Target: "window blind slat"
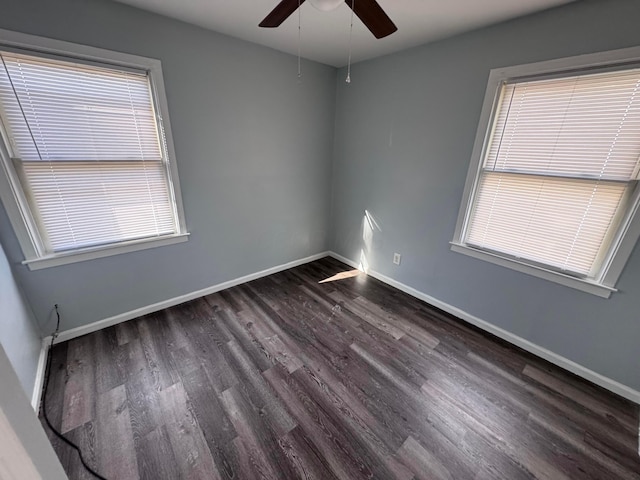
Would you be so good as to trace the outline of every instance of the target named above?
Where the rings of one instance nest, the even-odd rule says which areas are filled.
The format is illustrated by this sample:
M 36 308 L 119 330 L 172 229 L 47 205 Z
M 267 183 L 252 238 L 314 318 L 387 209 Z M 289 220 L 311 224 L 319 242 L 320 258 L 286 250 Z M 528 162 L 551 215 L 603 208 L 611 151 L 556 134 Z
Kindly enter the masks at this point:
M 590 277 L 597 273 L 598 262 L 608 247 L 616 221 L 625 207 L 632 181 L 636 179 L 640 154 L 640 68 L 626 70 L 573 75 L 560 78 L 513 82 L 503 85 L 483 163 L 465 236 L 467 244 L 571 273 Z
M 144 162 L 144 168 L 132 168 L 131 162 L 93 162 L 89 163 L 67 162 L 30 162 L 23 164 L 24 173 L 29 180 L 30 190 L 36 204 L 42 206 L 39 210 L 50 242 L 55 252 L 105 243 L 130 240 L 143 237 L 167 235 L 175 232 L 175 224 L 164 172 L 164 165 L 160 162 Z
M 0 52 L 4 61 L 0 66 L 0 111 L 23 181 L 23 186 L 35 215 L 42 227 L 48 252 L 56 252 L 177 233 L 177 229 L 173 199 L 169 186 L 149 81 L 147 74 L 41 58 L 28 55 Z
M 467 243 L 483 248 L 503 252 L 515 257 L 550 265 L 558 269 L 588 275 L 591 271 L 596 258 L 626 191 L 627 184 L 590 180 L 572 180 L 535 176 L 487 172 L 482 176 L 467 238 Z
M 28 56 L 2 53 L 6 69 L 0 67 L 0 92 L 3 110 L 16 155 L 24 160 L 60 160 L 161 159 L 162 154 L 148 79 L 146 75 L 62 62 L 47 61 Z
M 640 69 L 632 69 L 624 71 L 577 75 L 556 79 L 549 79 L 508 84 L 503 87 L 502 101 L 496 116 L 493 135 L 487 151 L 484 168 L 493 171 L 519 171 L 537 174 L 565 174 L 572 173 L 576 176 L 595 176 L 603 179 L 630 180 L 636 167 L 640 145 Z

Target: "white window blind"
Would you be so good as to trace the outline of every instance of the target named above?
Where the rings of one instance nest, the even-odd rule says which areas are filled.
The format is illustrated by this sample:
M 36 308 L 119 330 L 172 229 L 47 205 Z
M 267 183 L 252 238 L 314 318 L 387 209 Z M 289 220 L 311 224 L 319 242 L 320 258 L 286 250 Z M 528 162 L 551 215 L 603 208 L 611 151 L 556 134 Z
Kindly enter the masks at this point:
M 640 69 L 565 76 L 561 78 L 505 83 L 502 88 L 466 231 L 465 242 L 472 246 L 504 254 L 579 276 L 595 277 L 608 250 L 638 177 L 640 150 Z
M 0 52 L 0 113 L 14 163 L 43 239 L 45 252 L 58 252 L 137 239 L 174 234 L 178 229 L 174 203 L 169 183 L 161 133 L 157 123 L 149 77 L 144 73 L 67 62 L 8 52 Z

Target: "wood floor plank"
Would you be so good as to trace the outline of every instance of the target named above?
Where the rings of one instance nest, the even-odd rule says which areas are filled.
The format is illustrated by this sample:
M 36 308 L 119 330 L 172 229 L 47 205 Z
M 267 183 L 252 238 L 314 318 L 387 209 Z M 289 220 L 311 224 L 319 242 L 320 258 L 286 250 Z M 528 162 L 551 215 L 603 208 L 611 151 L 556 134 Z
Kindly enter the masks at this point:
M 449 407 L 464 424 L 482 438 L 493 445 L 495 449 L 515 461 L 537 478 L 572 478 L 566 471 L 567 464 L 562 465 L 552 461 L 554 453 L 544 445 L 537 443 L 526 424 L 516 417 L 500 410 L 482 407 L 480 399 L 476 397 L 471 399 L 444 390 L 440 385 L 426 384 L 423 388 L 423 392 L 428 396 L 445 399 Z M 516 436 L 516 432 L 524 433 Z
M 158 396 L 158 392 L 155 381 L 151 378 L 151 372 L 144 370 L 137 375 L 131 377 L 125 384 L 125 388 L 134 445 L 136 445 L 147 435 L 152 431 L 160 427 L 163 423 L 163 413 L 160 406 Z
M 159 398 L 162 409 L 166 414 L 165 419 L 166 432 L 172 448 L 180 476 L 183 478 L 207 480 L 205 479 L 220 480 L 221 478 L 201 429 L 193 413 L 185 389 L 180 381 L 159 393 Z
M 399 374 L 397 370 L 390 367 L 357 343 L 354 343 L 349 347 L 368 364 L 390 382 L 399 390 L 409 397 L 418 395 L 419 390 L 408 381 Z
M 117 325 L 53 347 L 51 381 L 46 397 L 50 419 L 86 452 L 87 460 L 112 478 L 257 480 L 261 479 L 342 479 L 569 480 L 640 480 L 638 429 L 640 407 L 421 301 L 328 257 Z M 70 479 L 89 479 L 75 452 L 45 429 Z
M 597 451 L 600 458 L 606 458 L 610 461 L 619 463 L 629 470 L 640 472 L 640 438 L 638 444 L 638 455 L 636 456 L 629 452 L 628 444 L 621 445 L 617 442 L 613 443 L 597 435 L 585 431 L 583 439 L 585 446 L 590 449 Z M 639 425 L 639 438 L 640 434 L 640 427 Z
M 165 310 L 166 315 L 163 324 L 167 326 L 163 331 L 163 335 L 169 346 L 171 351 L 174 351 L 181 348 L 188 348 L 190 344 L 187 338 L 186 331 L 179 320 L 184 316 L 182 305 L 169 308 Z
M 288 458 L 280 448 L 278 440 L 279 436 L 262 417 L 248 399 L 243 395 L 242 390 L 232 387 L 221 394 L 224 407 L 241 439 L 249 452 L 255 470 L 260 478 L 276 480 L 283 478 L 295 478 L 292 466 L 289 462 Z
M 98 468 L 98 472 L 107 478 L 125 478 L 134 480 L 138 478 L 138 467 L 130 419 L 129 409 L 125 386 L 120 385 L 105 393 L 98 395 L 96 409 L 96 420 Z
M 247 396 L 257 408 L 262 409 L 267 413 L 270 422 L 274 427 L 280 436 L 294 428 L 298 423 L 283 406 L 282 402 L 278 399 L 275 393 L 265 380 L 261 374 L 254 366 L 247 355 L 235 341 L 228 343 L 228 350 L 231 361 L 242 380 L 237 387 L 245 392 Z
M 95 381 L 95 352 L 93 346 L 94 336 L 84 336 L 69 341 L 67 355 L 67 379 L 64 390 L 64 397 L 61 426 L 61 432 L 64 433 L 74 429 L 94 419 L 94 404 L 93 399 L 96 392 Z
M 458 478 L 469 478 L 474 469 L 474 463 L 463 457 L 456 446 L 466 431 L 464 426 L 449 419 L 447 410 L 440 414 L 424 399 L 419 396 L 413 387 L 406 385 L 405 394 L 400 394 L 394 388 L 392 383 L 363 360 L 356 357 L 347 360 L 343 363 L 329 361 L 330 365 L 343 380 L 347 386 L 383 424 L 386 428 L 386 434 L 383 438 L 391 436 L 398 448 L 408 436 L 427 439 L 436 446 L 438 451 Z
M 76 444 L 82 447 L 83 458 L 88 465 L 93 469 L 97 469 L 98 463 L 98 451 L 96 425 L 94 421 L 89 421 L 77 428 L 66 433 L 66 437 Z M 77 454 L 73 459 L 73 463 L 77 472 L 82 473 L 81 477 L 92 478 L 91 474 L 87 475 L 87 473 L 83 467 Z
M 258 343 L 260 346 L 260 350 L 264 352 L 264 347 L 261 341 L 264 338 L 277 335 L 276 331 L 264 322 L 262 320 L 260 315 L 253 311 L 243 310 L 237 314 L 237 319 Z
M 330 421 L 313 400 L 299 385 L 291 375 L 281 373 L 276 366 L 263 374 L 298 420 L 305 433 L 310 436 L 334 473 L 340 478 L 351 478 L 356 479 L 373 477 L 373 472 L 366 462 L 349 443 L 337 426 Z
M 250 310 L 250 307 L 242 296 L 238 295 L 238 289 L 235 287 L 222 291 L 217 293 L 231 308 L 234 313 L 237 313 L 244 310 Z
M 234 385 L 238 382 L 237 376 L 228 364 L 221 351 L 220 346 L 226 342 L 220 341 L 220 345 L 211 339 L 207 330 L 204 326 L 204 323 L 211 321 L 208 310 L 202 308 L 202 304 L 192 305 L 195 302 L 190 302 L 185 307 L 188 314 L 181 320 L 191 347 L 187 351 L 193 356 L 197 357 L 198 361 L 210 375 L 211 380 L 215 389 L 219 393 Z M 182 365 L 175 368 L 182 369 Z M 204 318 L 198 315 L 206 316 Z
M 222 290 L 224 291 L 219 291 L 215 293 L 207 295 L 202 297 L 212 308 L 217 307 L 223 310 L 228 310 L 234 313 L 236 312 L 231 303 L 226 300 L 223 295 L 228 290 Z
M 338 352 L 354 341 L 350 330 L 343 328 L 335 322 L 337 311 L 336 309 L 329 310 L 314 300 L 310 300 L 297 286 L 284 283 L 284 289 L 275 299 L 280 305 L 278 316 L 274 318 L 285 333 L 290 336 L 294 333 L 295 346 L 321 343 L 328 348 Z M 265 299 L 269 297 L 252 286 L 253 282 L 247 286 L 260 298 Z M 262 279 L 261 285 L 269 285 L 274 288 L 276 284 L 266 279 Z
M 416 476 L 416 480 L 455 480 L 452 475 L 434 454 L 430 452 L 419 444 L 416 440 L 409 436 L 405 442 L 398 451 L 399 456 Z
M 125 360 L 123 352 L 118 343 L 116 330 L 113 326 L 106 329 L 98 331 L 94 337 L 95 341 L 96 358 L 100 358 L 102 361 L 96 361 L 95 368 L 95 381 L 98 394 L 106 392 L 124 383 L 126 376 L 124 369 Z
M 270 352 L 273 358 L 285 368 L 290 373 L 292 373 L 302 366 L 302 364 L 298 357 L 287 348 L 277 335 L 263 338 L 262 342 L 266 350 Z
M 598 416 L 595 412 L 590 412 L 577 408 L 572 398 L 562 401 L 546 392 L 532 388 L 525 380 L 517 378 L 494 365 L 475 355 L 469 355 L 473 362 L 487 368 L 482 374 L 481 378 L 487 379 L 488 371 L 498 374 L 505 382 L 495 379 L 484 382 L 485 392 L 488 396 L 492 396 L 498 402 L 506 402 L 516 406 L 534 418 L 558 426 L 568 438 L 577 440 L 582 438 L 587 445 L 593 443 L 595 448 L 611 458 L 620 459 L 627 463 L 629 469 L 640 471 L 640 458 L 633 455 L 634 445 L 633 435 L 612 425 Z M 494 392 L 487 394 L 486 390 Z M 533 402 L 531 392 L 534 392 Z
M 546 389 L 534 384 L 524 383 L 524 391 L 536 400 L 533 404 L 532 410 L 545 417 L 554 419 L 558 422 L 573 426 L 575 432 L 588 431 L 598 436 L 603 440 L 630 453 L 634 450 L 632 444 L 637 436 L 627 428 L 621 428 L 619 422 L 613 417 L 604 418 L 595 411 L 583 408 L 572 399 L 568 399 L 551 393 Z
M 117 337 L 118 345 L 123 346 L 131 340 L 137 338 L 138 334 L 137 333 L 136 322 L 129 321 L 125 321 L 115 325 L 116 337 Z
M 232 333 L 228 332 L 218 313 L 219 309 L 212 308 L 204 298 L 200 298 L 187 303 L 185 306 L 192 310 L 192 317 L 195 322 L 199 322 L 202 326 L 203 330 L 210 342 L 220 347 L 233 339 Z
M 158 391 L 171 385 L 178 381 L 178 375 L 172 362 L 170 352 L 162 338 L 159 331 L 160 329 L 159 324 L 163 322 L 165 316 L 161 311 L 157 313 L 146 315 L 139 320 L 138 325 L 139 337 L 146 362 L 146 367 L 153 381 L 154 387 Z
M 373 302 L 363 297 L 358 297 L 352 302 L 360 306 L 365 311 L 405 332 L 408 335 L 420 341 L 425 345 L 431 348 L 435 348 L 439 344 L 439 340 L 434 336 L 418 325 L 407 320 L 400 316 L 388 312 Z
M 431 356 L 426 360 L 414 351 L 403 348 L 402 345 L 398 345 L 398 341 L 390 339 L 387 335 L 380 335 L 380 331 L 368 325 L 363 325 L 354 334 L 354 340 L 349 346 L 350 350 L 354 350 L 353 346 L 358 345 L 377 357 L 383 364 L 387 366 L 404 379 L 419 388 L 429 376 L 433 374 L 433 368 L 430 367 L 434 356 Z
M 345 380 L 354 377 L 361 378 L 369 378 L 369 384 L 361 382 L 350 386 L 356 392 L 360 389 L 365 389 L 363 401 L 367 402 L 368 408 L 381 418 L 385 419 L 388 431 L 400 436 L 404 435 L 403 440 L 409 434 L 418 436 L 422 435 L 438 445 L 438 450 L 446 461 L 451 464 L 451 469 L 460 478 L 469 478 L 469 472 L 473 471 L 473 464 L 460 460 L 460 453 L 456 447 L 456 443 L 464 436 L 465 430 L 464 425 L 457 423 L 451 423 L 451 419 L 446 415 L 433 412 L 433 405 L 424 404 L 424 401 L 418 398 L 413 388 L 407 385 L 402 388 L 410 395 L 401 398 L 396 394 L 386 395 L 394 390 L 384 377 L 380 377 L 377 381 L 373 381 L 373 377 L 377 375 L 374 370 L 359 372 L 357 364 L 349 363 L 344 372 L 351 372 L 350 376 L 343 373 Z M 426 423 L 421 418 L 420 412 L 425 410 L 429 412 Z M 402 415 L 398 420 L 394 421 L 394 412 L 403 411 Z M 373 402 L 369 400 L 377 397 L 389 397 Z M 447 436 L 440 433 L 443 428 Z
M 179 478 L 179 474 L 176 461 L 165 426 L 164 425 L 153 430 L 143 437 L 136 447 L 138 459 L 139 475 L 140 479 L 145 480 L 173 480 Z
M 237 479 L 256 479 L 260 478 L 258 468 L 260 467 L 256 463 L 250 451 L 241 437 L 235 437 L 227 448 L 235 452 L 238 460 L 234 474 Z
M 266 328 L 269 329 L 285 343 L 292 353 L 296 354 L 300 347 L 294 340 L 302 340 L 302 335 L 289 325 L 284 322 L 278 313 L 266 304 L 252 289 L 245 285 L 235 288 L 238 295 L 244 299 L 245 303 L 249 306 L 258 326 L 262 325 Z
M 565 397 L 572 399 L 589 410 L 596 413 L 611 422 L 613 427 L 623 429 L 634 435 L 637 433 L 637 419 L 630 415 L 626 414 L 587 394 L 547 372 L 528 364 L 523 370 L 524 375 L 535 380 Z
M 389 323 L 384 319 L 367 311 L 356 303 L 351 301 L 341 293 L 336 291 L 330 294 L 330 297 L 340 304 L 343 309 L 346 309 L 357 315 L 358 317 L 377 328 L 387 333 L 397 340 L 404 336 L 406 333 L 394 325 Z
M 192 348 L 184 347 L 171 352 L 172 359 L 176 367 L 176 369 L 180 377 L 183 378 L 203 367 L 203 363 L 200 355 L 196 354 Z
M 65 437 L 81 448 L 84 460 L 92 469 L 96 470 L 98 463 L 97 457 L 98 455 L 97 434 L 95 425 L 93 421 L 89 421 L 73 430 L 66 432 Z M 82 480 L 93 480 L 94 476 L 84 468 L 76 452 L 72 450 L 72 454 L 68 458 L 69 461 L 67 467 L 72 477 Z M 71 448 L 65 445 L 69 449 Z
M 348 388 L 338 374 L 315 356 L 312 352 L 306 352 L 303 357 L 306 369 L 310 370 L 310 375 L 318 378 L 329 386 L 335 392 L 341 401 L 346 403 L 354 412 L 375 434 L 384 443 L 393 451 L 397 450 L 404 440 L 405 435 L 396 435 L 395 430 L 387 426 L 384 420 L 384 417 L 376 416 L 372 408 L 370 408 L 370 399 L 359 390 L 354 392 Z
M 473 463 L 469 458 L 462 456 L 459 447 L 468 427 L 457 418 L 461 412 L 458 408 L 453 408 L 437 395 L 426 395 L 414 386 L 398 377 L 378 360 L 364 350 L 358 348 L 360 354 L 363 359 L 379 377 L 377 382 L 384 389 L 389 388 L 393 391 L 400 392 L 392 396 L 388 396 L 380 405 L 385 407 L 381 414 L 388 415 L 389 410 L 401 410 L 403 422 L 393 426 L 405 435 L 411 435 L 417 439 L 429 439 L 431 444 L 435 446 L 443 457 L 442 461 L 452 465 L 448 468 L 458 476 L 466 476 L 473 467 Z M 372 385 L 363 385 L 369 393 L 376 384 Z
M 308 480 L 337 480 L 337 478 L 324 458 L 319 452 L 317 447 L 303 431 L 301 427 L 298 426 L 286 434 L 279 440 L 279 444 L 293 466 L 298 478 Z
M 312 393 L 313 397 L 325 412 L 329 411 L 342 418 L 342 422 L 357 439 L 371 452 L 373 457 L 383 465 L 386 470 L 385 474 L 390 474 L 389 478 L 408 480 L 413 477 L 413 473 L 397 459 L 395 453 L 389 447 L 369 426 L 354 409 L 355 405 L 348 404 L 327 384 L 311 369 L 304 368 L 296 378 L 308 391 Z
M 636 480 L 640 478 L 640 470 L 636 469 L 635 473 L 629 470 L 629 463 L 625 466 L 605 454 L 598 449 L 586 443 L 575 436 L 573 431 L 565 427 L 561 424 L 557 424 L 533 413 L 530 416 L 531 424 L 535 424 L 544 435 L 552 434 L 559 439 L 575 450 L 574 456 L 578 459 L 577 463 L 588 466 L 589 474 L 590 478 L 599 478 L 608 476 L 625 480 Z M 638 467 L 637 463 L 633 467 Z
M 471 430 L 468 430 L 459 446 L 460 450 L 466 455 L 472 458 L 476 459 L 477 471 L 475 479 L 512 480 L 529 480 L 535 478 L 532 473 L 512 459 L 498 450 L 489 442 Z
M 224 309 L 219 312 L 222 321 L 230 332 L 236 342 L 240 345 L 242 349 L 250 358 L 252 362 L 261 372 L 269 369 L 273 365 L 262 351 L 264 348 L 259 341 L 252 337 L 244 327 L 239 318 L 230 310 Z
M 139 338 L 135 338 L 125 344 L 121 345 L 120 347 L 124 361 L 124 371 L 125 381 L 128 381 L 146 371 L 147 365 L 142 345 Z
M 236 478 L 239 463 L 236 452 L 231 443 L 233 439 L 237 437 L 237 433 L 222 405 L 219 397 L 204 369 L 200 368 L 182 378 L 183 385 L 193 410 L 194 415 L 202 432 L 219 474 L 224 479 L 232 479 Z
M 305 431 L 324 454 L 335 473 L 341 477 L 372 478 L 404 479 L 411 478 L 407 469 L 395 460 L 379 439 L 372 439 L 371 431 L 351 413 L 351 422 L 343 422 L 335 421 L 339 411 L 343 416 L 346 411 L 337 409 L 329 400 L 317 395 L 314 386 L 314 381 L 305 370 L 299 370 L 289 376 L 278 373 L 278 366 L 264 373 L 280 394 L 287 397 L 287 406 L 291 409 Z M 336 450 L 335 446 L 340 444 L 341 448 Z

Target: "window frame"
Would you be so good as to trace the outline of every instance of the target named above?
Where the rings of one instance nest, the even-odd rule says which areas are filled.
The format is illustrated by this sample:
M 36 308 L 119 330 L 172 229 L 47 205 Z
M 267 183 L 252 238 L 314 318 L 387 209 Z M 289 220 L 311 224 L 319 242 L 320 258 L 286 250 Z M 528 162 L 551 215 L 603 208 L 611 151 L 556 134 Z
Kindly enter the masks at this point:
M 30 270 L 34 270 L 173 244 L 187 241 L 189 235 L 187 231 L 170 122 L 168 104 L 166 96 L 160 60 L 57 40 L 0 29 L 0 49 L 4 48 L 36 56 L 52 57 L 93 65 L 148 72 L 150 88 L 156 110 L 158 128 L 164 132 L 168 187 L 176 216 L 177 232 L 170 235 L 132 240 L 53 253 L 48 253 L 43 250 L 43 243 L 37 222 L 34 218 L 5 144 L 7 138 L 0 138 L 0 199 L 4 206 L 25 258 L 23 262 Z
M 498 253 L 477 248 L 465 243 L 466 230 L 472 213 L 476 194 L 486 153 L 486 149 L 492 134 L 492 128 L 497 111 L 502 85 L 506 82 L 521 81 L 579 74 L 593 70 L 620 69 L 640 66 L 640 47 L 628 48 L 495 69 L 490 72 L 475 139 L 453 238 L 450 244 L 451 250 L 469 256 L 557 283 L 608 299 L 612 293 L 617 291 L 616 284 L 632 251 L 640 237 L 640 214 L 636 214 L 640 208 L 640 186 L 636 186 L 632 194 L 627 211 L 623 213 L 621 223 L 616 232 L 598 274 L 593 278 L 583 278 L 566 274 L 545 266 L 514 258 Z

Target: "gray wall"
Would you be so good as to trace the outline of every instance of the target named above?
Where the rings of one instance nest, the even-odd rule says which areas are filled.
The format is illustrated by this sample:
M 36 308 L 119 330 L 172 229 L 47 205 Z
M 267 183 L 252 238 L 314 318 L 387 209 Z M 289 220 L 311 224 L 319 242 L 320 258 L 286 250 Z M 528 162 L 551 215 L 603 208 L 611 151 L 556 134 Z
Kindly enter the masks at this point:
M 353 69 L 351 86 L 344 86 L 345 73 L 304 61 L 304 82 L 297 84 L 296 58 L 104 0 L 0 0 L 0 28 L 24 32 L 162 59 L 188 227 L 193 237 L 187 243 L 32 272 L 19 264 L 23 257 L 4 211 L 0 207 L 0 239 L 44 334 L 52 331 L 51 308 L 57 301 L 63 313 L 63 329 L 72 328 L 325 250 L 329 246 L 346 257 L 358 259 L 363 246 L 362 224 L 365 208 L 379 222 L 366 256 L 374 269 L 636 389 L 640 389 L 640 371 L 637 354 L 640 335 L 640 253 L 636 250 L 619 282 L 621 292 L 606 300 L 454 253 L 449 250 L 489 70 L 498 67 L 640 44 L 640 1 L 586 1 L 357 65 Z M 390 261 L 394 250 L 403 254 L 402 266 L 394 267 Z
M 2 382 L 2 388 L 0 388 L 0 414 L 4 415 L 10 424 L 11 429 L 32 461 L 35 468 L 40 475 L 38 478 L 50 480 L 59 480 L 68 479 L 39 420 L 30 405 L 27 396 L 19 387 L 20 383 L 12 366 L 13 360 L 7 357 L 7 353 L 0 344 L 0 378 Z M 24 458 L 8 458 L 2 468 L 2 472 L 12 472 L 12 467 L 20 469 L 16 463 Z M 5 431 L 0 438 L 0 444 L 4 444 L 4 448 L 8 448 L 7 445 L 14 442 L 13 435 Z M 6 454 L 8 450 L 5 449 L 2 453 Z M 24 476 L 12 478 L 28 478 Z
M 333 187 L 333 250 L 354 260 L 359 258 L 364 245 L 362 227 L 364 210 L 368 210 L 379 225 L 366 252 L 371 268 L 640 391 L 640 248 L 636 248 L 619 282 L 620 291 L 607 300 L 449 251 L 489 73 L 489 69 L 640 44 L 640 4 L 637 0 L 581 2 L 356 65 L 351 70 L 352 85 L 344 85 L 344 70 L 338 76 Z M 393 251 L 404 255 L 400 267 L 392 265 Z
M 0 245 L 0 346 L 4 348 L 5 352 L 15 371 L 25 394 L 31 398 L 34 389 L 37 367 L 41 346 L 40 334 L 36 329 L 35 319 L 16 282 L 4 252 Z
M 0 209 L 0 239 L 44 333 L 50 333 L 54 326 L 49 317 L 54 302 L 60 304 L 64 330 L 122 313 L 326 250 L 330 211 L 330 181 L 335 102 L 335 68 L 303 61 L 303 82 L 297 83 L 297 58 L 106 0 L 0 0 L 0 28 L 33 34 L 160 59 L 162 62 L 188 229 L 192 235 L 186 243 L 30 272 L 18 263 L 24 258 L 4 211 Z

